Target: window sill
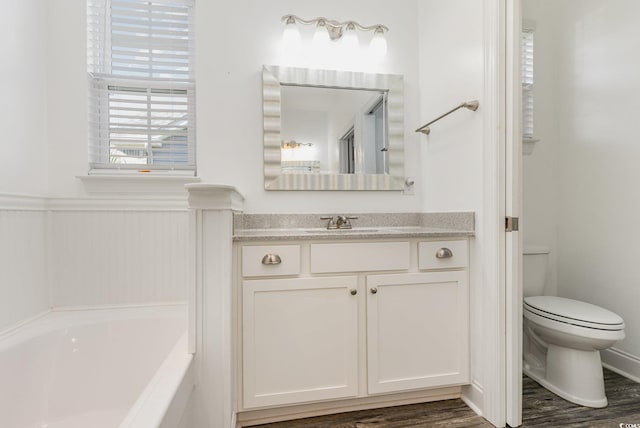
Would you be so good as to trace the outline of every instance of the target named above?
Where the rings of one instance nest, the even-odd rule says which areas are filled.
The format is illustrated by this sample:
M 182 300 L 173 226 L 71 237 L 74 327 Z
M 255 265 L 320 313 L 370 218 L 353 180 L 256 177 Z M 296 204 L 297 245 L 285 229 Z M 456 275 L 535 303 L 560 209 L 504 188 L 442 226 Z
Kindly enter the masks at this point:
M 193 176 L 193 172 L 181 172 L 177 173 L 161 171 L 157 172 L 145 173 L 118 171 L 112 171 L 106 172 L 94 170 L 87 175 L 79 176 L 75 177 L 82 182 L 86 191 L 90 193 L 149 194 L 161 194 L 182 195 L 186 197 L 187 193 L 184 186 L 187 184 L 201 182 L 200 178 Z

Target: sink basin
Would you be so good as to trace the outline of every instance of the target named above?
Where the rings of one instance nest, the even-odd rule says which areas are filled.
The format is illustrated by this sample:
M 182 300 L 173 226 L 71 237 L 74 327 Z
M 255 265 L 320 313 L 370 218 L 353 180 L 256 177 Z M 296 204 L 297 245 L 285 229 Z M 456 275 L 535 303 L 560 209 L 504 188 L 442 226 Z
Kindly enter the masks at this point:
M 351 229 L 325 229 L 307 230 L 306 233 L 312 233 L 327 232 L 339 234 L 352 233 L 369 233 L 378 232 L 378 229 L 370 228 L 355 228 Z

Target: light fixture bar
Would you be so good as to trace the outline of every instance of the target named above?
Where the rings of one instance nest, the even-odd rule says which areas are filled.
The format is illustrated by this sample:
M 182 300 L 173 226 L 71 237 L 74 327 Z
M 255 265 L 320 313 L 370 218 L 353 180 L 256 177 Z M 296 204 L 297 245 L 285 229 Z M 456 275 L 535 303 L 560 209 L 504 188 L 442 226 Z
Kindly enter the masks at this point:
M 343 30 L 350 26 L 352 26 L 363 31 L 379 31 L 386 32 L 390 30 L 385 25 L 379 24 L 368 26 L 363 25 L 355 21 L 346 21 L 342 22 L 322 17 L 318 17 L 308 20 L 304 19 L 292 14 L 289 14 L 282 17 L 282 21 L 287 24 L 298 23 L 306 25 L 310 25 L 322 23 L 326 26 L 335 29 L 339 35 L 335 38 L 341 37 Z

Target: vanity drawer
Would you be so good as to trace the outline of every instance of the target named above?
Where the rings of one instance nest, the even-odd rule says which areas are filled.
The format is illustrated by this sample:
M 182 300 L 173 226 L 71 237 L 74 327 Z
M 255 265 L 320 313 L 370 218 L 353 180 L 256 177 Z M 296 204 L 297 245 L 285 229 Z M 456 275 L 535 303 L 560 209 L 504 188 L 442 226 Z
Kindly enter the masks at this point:
M 242 248 L 242 274 L 244 277 L 265 276 L 298 275 L 300 272 L 300 245 L 290 245 L 270 246 L 246 246 Z
M 382 242 L 380 243 L 342 243 L 312 244 L 310 249 L 311 259 L 311 273 L 330 273 L 372 271 L 407 270 L 409 266 L 410 255 L 409 242 Z
M 453 240 L 449 241 L 438 241 L 420 242 L 418 248 L 418 265 L 420 270 L 465 268 L 468 263 L 468 245 L 466 240 Z

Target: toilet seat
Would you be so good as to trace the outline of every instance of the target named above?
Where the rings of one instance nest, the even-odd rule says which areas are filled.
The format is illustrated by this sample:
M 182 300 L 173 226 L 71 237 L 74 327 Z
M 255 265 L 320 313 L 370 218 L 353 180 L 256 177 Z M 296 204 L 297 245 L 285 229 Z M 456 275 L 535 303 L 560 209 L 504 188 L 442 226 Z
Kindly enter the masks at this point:
M 542 317 L 555 321 L 563 323 L 591 329 L 617 331 L 622 330 L 626 327 L 621 317 L 614 313 L 598 306 L 576 300 L 552 296 L 533 296 L 524 298 L 524 310 Z

